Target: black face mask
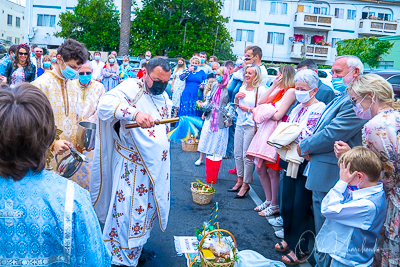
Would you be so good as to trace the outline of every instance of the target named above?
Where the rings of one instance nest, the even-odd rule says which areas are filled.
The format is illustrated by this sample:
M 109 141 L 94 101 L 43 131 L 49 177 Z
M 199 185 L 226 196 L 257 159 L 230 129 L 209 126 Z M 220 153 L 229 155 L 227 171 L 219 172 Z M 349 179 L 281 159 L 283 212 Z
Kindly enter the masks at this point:
M 153 85 L 152 87 L 148 86 L 149 91 L 154 95 L 158 95 L 162 94 L 165 90 L 168 84 L 168 82 L 155 81 L 149 76 L 151 75 L 146 75 L 153 81 Z

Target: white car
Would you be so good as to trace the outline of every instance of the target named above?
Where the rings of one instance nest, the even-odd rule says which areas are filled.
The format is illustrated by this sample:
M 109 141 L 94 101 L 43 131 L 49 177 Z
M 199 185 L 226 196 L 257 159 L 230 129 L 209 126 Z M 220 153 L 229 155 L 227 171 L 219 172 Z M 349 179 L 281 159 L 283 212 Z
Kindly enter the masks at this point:
M 267 70 L 268 75 L 267 86 L 271 86 L 271 85 L 276 78 L 277 78 L 279 69 L 278 67 L 268 67 Z
M 332 82 L 332 78 L 331 69 L 319 69 L 318 71 L 318 75 L 321 81 L 325 84 L 332 88 L 336 95 L 339 93 L 338 91 L 333 88 Z

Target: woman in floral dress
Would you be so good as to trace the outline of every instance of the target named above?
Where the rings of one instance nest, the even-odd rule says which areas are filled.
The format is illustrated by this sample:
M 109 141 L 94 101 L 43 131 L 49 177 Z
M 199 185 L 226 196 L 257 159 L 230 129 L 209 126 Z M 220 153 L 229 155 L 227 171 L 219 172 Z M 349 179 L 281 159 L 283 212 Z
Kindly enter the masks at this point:
M 103 78 L 102 82 L 105 88 L 106 92 L 112 89 L 118 85 L 119 76 L 120 70 L 120 68 L 118 64 L 114 55 L 110 54 L 108 57 L 107 63 L 105 65 L 103 69 Z
M 399 232 L 400 210 L 400 189 L 399 185 L 400 175 L 400 163 L 399 159 L 400 145 L 400 102 L 394 99 L 394 93 L 391 85 L 380 76 L 373 74 L 367 74 L 359 78 L 349 89 L 349 95 L 353 104 L 355 112 L 359 118 L 369 120 L 365 125 L 363 129 L 363 145 L 378 155 L 383 164 L 383 171 L 381 175 L 381 182 L 383 182 L 387 199 L 387 212 L 385 221 L 375 254 L 374 266 L 379 266 L 392 267 L 400 265 Z M 350 147 L 342 141 L 335 142 L 335 152 L 338 158 L 343 153 L 351 149 Z
M 173 111 L 172 115 L 173 117 L 177 117 L 179 108 L 180 106 L 180 100 L 183 90 L 185 87 L 185 81 L 180 80 L 179 76 L 181 75 L 186 68 L 186 66 L 184 58 L 179 57 L 177 61 L 177 65 L 172 75 L 173 80 L 172 81 L 171 88 L 171 92 L 173 93 L 172 97 L 173 107 Z

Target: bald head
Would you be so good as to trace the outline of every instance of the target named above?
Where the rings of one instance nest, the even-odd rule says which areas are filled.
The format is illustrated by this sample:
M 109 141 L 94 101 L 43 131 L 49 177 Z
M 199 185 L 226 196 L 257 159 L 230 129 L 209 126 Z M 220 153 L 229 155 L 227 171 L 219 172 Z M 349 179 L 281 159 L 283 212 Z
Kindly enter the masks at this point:
M 217 62 L 213 62 L 215 63 L 212 63 L 211 68 L 212 66 L 212 70 L 217 70 L 220 66 L 221 65 Z

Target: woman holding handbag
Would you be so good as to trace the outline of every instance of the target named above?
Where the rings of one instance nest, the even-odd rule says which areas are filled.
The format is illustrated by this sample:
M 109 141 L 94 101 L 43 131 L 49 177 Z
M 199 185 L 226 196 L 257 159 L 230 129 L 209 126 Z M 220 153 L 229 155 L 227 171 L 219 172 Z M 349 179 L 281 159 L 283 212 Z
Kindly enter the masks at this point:
M 245 80 L 244 85 L 240 88 L 238 93 L 235 96 L 235 103 L 238 104 L 237 111 L 238 115 L 235 132 L 235 137 L 234 152 L 238 178 L 234 187 L 227 190 L 230 192 L 239 192 L 234 198 L 244 198 L 250 188 L 249 185 L 253 180 L 253 162 L 246 157 L 247 150 L 254 136 L 257 127 L 253 119 L 252 111 L 257 105 L 262 94 L 266 92 L 266 87 L 260 86 L 262 81 L 262 76 L 260 67 L 251 65 L 247 65 L 244 70 L 245 74 Z

